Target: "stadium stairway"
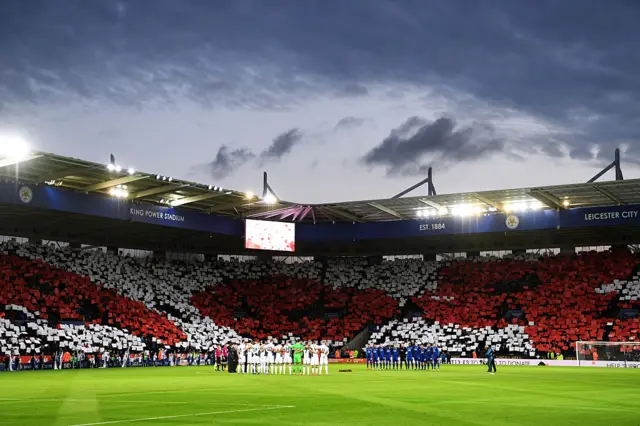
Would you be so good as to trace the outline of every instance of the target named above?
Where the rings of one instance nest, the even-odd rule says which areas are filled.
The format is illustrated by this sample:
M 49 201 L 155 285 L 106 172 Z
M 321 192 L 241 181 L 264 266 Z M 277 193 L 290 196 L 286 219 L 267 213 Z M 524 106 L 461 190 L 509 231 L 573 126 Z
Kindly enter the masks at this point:
M 370 327 L 368 324 L 364 329 L 359 332 L 355 337 L 345 344 L 344 349 L 347 350 L 360 350 L 365 347 L 370 338 L 371 334 Z

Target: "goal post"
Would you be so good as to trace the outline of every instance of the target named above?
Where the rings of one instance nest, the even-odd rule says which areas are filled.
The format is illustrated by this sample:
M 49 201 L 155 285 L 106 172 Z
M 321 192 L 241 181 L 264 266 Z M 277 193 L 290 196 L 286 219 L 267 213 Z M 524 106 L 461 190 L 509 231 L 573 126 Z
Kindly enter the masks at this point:
M 594 341 L 576 341 L 576 356 L 578 366 L 598 366 L 623 367 L 632 367 L 637 368 L 640 363 L 640 342 L 632 342 L 634 341 L 622 342 Z

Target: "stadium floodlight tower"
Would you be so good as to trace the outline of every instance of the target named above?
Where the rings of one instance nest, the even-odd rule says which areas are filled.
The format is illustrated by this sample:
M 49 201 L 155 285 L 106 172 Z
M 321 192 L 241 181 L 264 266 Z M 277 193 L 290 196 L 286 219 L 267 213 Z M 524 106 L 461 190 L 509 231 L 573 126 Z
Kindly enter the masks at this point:
M 576 341 L 576 353 L 578 366 L 598 366 L 628 368 L 640 368 L 640 342 L 631 341 L 623 342 L 597 341 Z

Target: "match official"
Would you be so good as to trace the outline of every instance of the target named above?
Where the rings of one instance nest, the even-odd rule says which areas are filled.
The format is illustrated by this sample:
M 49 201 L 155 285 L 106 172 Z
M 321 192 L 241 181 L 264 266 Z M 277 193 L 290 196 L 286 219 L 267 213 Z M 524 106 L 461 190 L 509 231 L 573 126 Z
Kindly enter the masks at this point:
M 485 346 L 485 350 L 486 352 L 485 356 L 487 360 L 488 369 L 488 373 L 494 374 L 497 372 L 495 360 L 495 353 L 491 347 Z

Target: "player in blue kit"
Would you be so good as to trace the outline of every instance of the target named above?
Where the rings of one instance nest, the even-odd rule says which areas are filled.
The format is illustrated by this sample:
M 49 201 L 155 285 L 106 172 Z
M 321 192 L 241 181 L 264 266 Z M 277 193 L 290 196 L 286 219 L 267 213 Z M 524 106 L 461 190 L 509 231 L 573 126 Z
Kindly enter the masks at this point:
M 365 351 L 366 353 L 366 365 L 368 369 L 371 368 L 373 368 L 373 348 L 370 344 L 366 349 Z
M 392 367 L 394 370 L 398 370 L 399 364 L 399 349 L 397 345 L 394 345 L 394 346 L 391 351 L 392 361 Z
M 416 344 L 414 347 L 414 363 L 415 365 L 414 370 L 419 370 L 421 366 L 421 349 L 420 345 Z
M 426 370 L 427 368 L 428 354 L 427 349 L 428 348 L 423 345 L 421 349 L 421 364 L 422 370 Z
M 438 347 L 434 345 L 433 348 L 432 358 L 433 366 L 434 369 L 440 369 L 440 352 Z
M 374 346 L 372 349 L 372 359 L 373 367 L 374 369 L 378 369 L 379 365 L 379 347 Z
M 391 360 L 392 358 L 391 347 L 387 346 L 385 349 L 385 369 L 389 370 L 390 368 L 391 370 Z
M 406 349 L 406 357 L 405 366 L 406 370 L 408 370 L 413 367 L 413 346 L 411 343 Z
M 426 370 L 432 369 L 433 365 L 432 359 L 433 351 L 431 344 L 428 344 L 425 352 L 426 360 Z

